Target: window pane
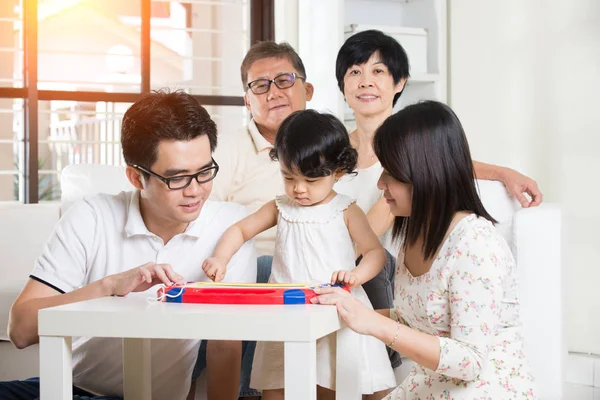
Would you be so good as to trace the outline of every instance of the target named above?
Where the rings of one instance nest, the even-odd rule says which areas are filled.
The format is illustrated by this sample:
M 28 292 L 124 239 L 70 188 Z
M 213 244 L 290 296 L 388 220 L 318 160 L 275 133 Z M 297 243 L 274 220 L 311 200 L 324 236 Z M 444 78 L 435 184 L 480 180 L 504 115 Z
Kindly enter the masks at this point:
M 60 185 L 59 181 L 60 173 L 64 167 L 71 164 L 90 163 L 113 165 L 124 165 L 120 143 L 120 129 L 122 116 L 130 105 L 129 103 L 83 102 L 66 101 L 39 101 L 39 148 L 38 157 L 40 188 L 39 195 L 41 200 L 51 200 L 60 198 Z
M 38 53 L 39 88 L 45 90 L 120 92 L 139 92 L 141 79 L 140 72 L 140 49 L 141 37 L 138 20 L 141 13 L 140 1 L 118 0 L 89 0 L 85 1 L 39 0 L 38 9 Z
M 113 165 L 125 165 L 120 144 L 120 133 L 122 116 L 131 104 L 124 103 L 59 101 L 39 101 L 39 173 L 40 187 L 39 191 L 40 201 L 60 199 L 60 173 L 65 166 L 72 164 L 89 163 Z M 248 117 L 245 107 L 234 106 L 207 106 L 206 108 L 217 124 L 220 134 L 240 129 Z
M 204 106 L 217 126 L 219 136 L 233 134 L 237 132 L 244 127 L 249 119 L 247 109 L 241 106 Z
M 239 71 L 242 60 L 249 47 L 250 36 L 249 25 L 249 0 L 195 1 L 152 1 L 151 38 L 151 86 L 154 90 L 165 86 L 174 89 L 184 89 L 192 94 L 239 96 L 243 93 Z
M 0 99 L 0 201 L 13 200 L 18 200 L 23 201 L 24 185 L 23 174 L 24 168 L 23 161 L 24 150 L 23 139 L 23 100 L 19 99 Z
M 23 87 L 23 53 L 21 4 L 21 0 L 2 0 L 0 3 L 0 87 Z

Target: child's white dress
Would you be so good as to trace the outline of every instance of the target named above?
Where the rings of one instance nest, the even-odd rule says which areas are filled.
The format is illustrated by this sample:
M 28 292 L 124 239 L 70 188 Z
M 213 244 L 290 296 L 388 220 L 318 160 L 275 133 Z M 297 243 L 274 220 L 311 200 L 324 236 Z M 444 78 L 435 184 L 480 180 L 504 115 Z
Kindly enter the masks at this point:
M 277 196 L 276 203 L 279 213 L 275 251 L 270 279 L 270 283 L 326 283 L 330 281 L 333 272 L 337 270 L 352 270 L 355 266 L 355 255 L 352 241 L 344 219 L 344 211 L 355 201 L 348 196 L 337 194 L 329 203 L 313 206 L 302 206 L 285 196 Z M 396 381 L 384 343 L 370 336 L 360 335 L 353 332 L 357 337 L 358 348 L 349 348 L 344 350 L 355 354 L 355 366 L 360 369 L 362 393 L 367 394 L 394 387 Z M 252 368 L 251 387 L 261 390 L 270 389 L 279 389 L 284 387 L 284 359 L 283 342 L 258 342 Z M 335 390 L 336 337 L 334 333 L 317 341 L 317 385 Z M 362 286 L 352 290 L 352 294 L 372 309 L 371 304 Z

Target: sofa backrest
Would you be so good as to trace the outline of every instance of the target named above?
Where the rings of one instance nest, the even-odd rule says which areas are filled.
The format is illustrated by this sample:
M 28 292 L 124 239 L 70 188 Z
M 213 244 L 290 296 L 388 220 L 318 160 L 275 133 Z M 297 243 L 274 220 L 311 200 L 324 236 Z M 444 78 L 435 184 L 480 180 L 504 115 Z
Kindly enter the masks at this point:
M 65 167 L 61 174 L 61 207 L 63 213 L 75 202 L 85 197 L 100 193 L 117 194 L 122 191 L 133 190 L 134 188 L 126 177 L 124 166 L 113 166 L 94 164 L 73 164 Z M 519 210 L 520 206 L 516 200 L 508 195 L 503 184 L 496 181 L 490 181 L 476 180 L 480 196 L 486 209 L 499 223 L 495 225 L 512 247 L 512 229 L 514 213 Z
M 513 226 L 514 214 L 522 208 L 517 200 L 510 196 L 502 182 L 494 181 L 476 180 L 476 185 L 480 197 L 486 211 L 497 221 L 496 228 L 503 236 L 507 241 L 514 253 Z
M 124 166 L 114 166 L 95 164 L 73 164 L 67 166 L 62 170 L 60 182 L 61 184 L 61 208 L 63 213 L 75 202 L 85 197 L 100 193 L 117 194 L 123 191 L 134 190 L 133 186 L 127 179 Z
M 564 337 L 563 318 L 561 252 L 561 210 L 557 205 L 545 203 L 538 207 L 523 209 L 515 199 L 507 195 L 506 189 L 500 182 L 488 181 L 478 181 L 480 196 L 484 206 L 491 216 L 497 220 L 496 228 L 506 238 L 516 261 L 520 284 L 520 300 L 525 352 L 531 364 L 538 386 L 538 396 L 545 399 L 559 399 L 562 391 L 564 378 L 563 366 L 567 353 Z

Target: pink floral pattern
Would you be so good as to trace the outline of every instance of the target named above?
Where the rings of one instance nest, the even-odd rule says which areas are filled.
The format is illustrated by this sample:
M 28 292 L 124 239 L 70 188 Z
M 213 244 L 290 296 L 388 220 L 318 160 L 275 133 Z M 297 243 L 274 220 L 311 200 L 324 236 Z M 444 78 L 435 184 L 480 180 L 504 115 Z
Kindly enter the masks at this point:
M 519 306 L 517 271 L 510 249 L 503 238 L 487 220 L 471 215 L 462 219 L 454 228 L 444 243 L 429 272 L 414 278 L 404 265 L 403 254 L 399 254 L 396 272 L 395 307 L 392 311 L 392 317 L 413 328 L 440 337 L 440 360 L 436 372 L 416 365 L 402 384 L 383 400 L 478 399 L 537 399 L 534 381 L 527 361 L 523 352 Z

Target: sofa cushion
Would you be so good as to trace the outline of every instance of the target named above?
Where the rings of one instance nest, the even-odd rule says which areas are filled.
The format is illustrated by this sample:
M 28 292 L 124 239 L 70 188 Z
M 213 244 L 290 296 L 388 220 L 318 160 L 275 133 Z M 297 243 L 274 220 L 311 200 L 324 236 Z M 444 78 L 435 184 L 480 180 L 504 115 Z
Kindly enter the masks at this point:
M 0 341 L 0 360 L 10 360 L 5 362 L 0 362 L 0 381 L 21 380 L 33 377 L 39 376 L 39 345 L 37 344 L 33 345 L 21 350 L 16 348 L 12 343 Z
M 504 184 L 498 181 L 492 181 L 476 180 L 476 184 L 482 203 L 489 214 L 497 221 L 496 228 L 503 236 L 509 245 L 514 255 L 515 249 L 513 234 L 514 215 L 521 207 L 517 200 L 513 197 L 509 195 Z
M 125 172 L 125 166 L 114 166 L 95 164 L 73 164 L 67 166 L 62 170 L 61 177 L 61 192 L 62 214 L 73 204 L 84 197 L 93 195 L 98 193 L 117 194 L 123 191 L 135 190 L 127 178 Z
M 0 307 L 0 340 L 7 340 L 7 328 L 9 311 L 12 304 L 26 282 L 33 268 L 35 260 L 42 251 L 45 244 L 59 218 L 60 212 L 60 203 L 24 204 L 13 202 L 0 202 L 0 249 L 2 256 L 0 260 Z

